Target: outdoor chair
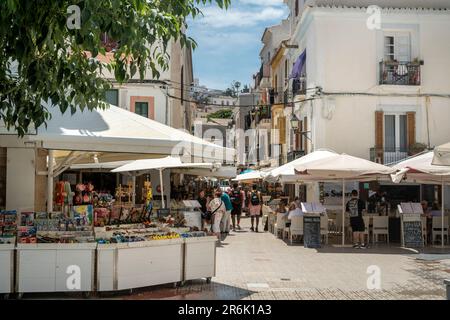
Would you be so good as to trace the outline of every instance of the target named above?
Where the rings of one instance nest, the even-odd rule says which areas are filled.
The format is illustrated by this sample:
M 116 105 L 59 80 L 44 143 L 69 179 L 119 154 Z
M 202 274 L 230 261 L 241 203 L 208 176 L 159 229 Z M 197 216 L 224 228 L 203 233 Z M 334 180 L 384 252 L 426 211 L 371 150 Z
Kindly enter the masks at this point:
M 435 244 L 437 237 L 441 237 L 442 235 L 442 217 L 441 217 L 436 216 L 432 217 L 432 243 Z M 446 237 L 448 242 L 449 233 L 448 235 L 449 225 L 449 221 L 448 217 L 444 217 L 444 227 L 443 225 L 444 231 L 444 239 L 441 239 L 445 245 L 445 237 Z
M 294 236 L 303 236 L 304 233 L 303 228 L 303 217 L 301 216 L 295 216 L 291 218 L 291 225 L 289 231 L 289 236 L 291 245 L 292 245 Z
M 325 240 L 325 244 L 328 244 L 328 216 L 326 215 L 321 215 L 320 218 L 320 228 L 321 238 L 322 236 Z
M 364 226 L 365 224 L 365 229 L 363 233 L 364 233 L 364 238 L 367 234 L 367 243 L 371 242 L 370 241 L 370 221 L 371 217 L 369 216 L 363 216 Z
M 386 239 L 388 244 L 389 244 L 389 217 L 387 216 L 374 216 L 373 219 L 373 226 L 372 233 L 373 237 L 372 241 L 374 245 L 378 240 L 378 236 L 381 235 L 386 235 Z
M 281 230 L 281 236 L 283 240 L 286 228 L 286 218 L 285 214 L 281 213 L 277 213 L 277 215 L 275 227 L 275 232 L 278 238 Z

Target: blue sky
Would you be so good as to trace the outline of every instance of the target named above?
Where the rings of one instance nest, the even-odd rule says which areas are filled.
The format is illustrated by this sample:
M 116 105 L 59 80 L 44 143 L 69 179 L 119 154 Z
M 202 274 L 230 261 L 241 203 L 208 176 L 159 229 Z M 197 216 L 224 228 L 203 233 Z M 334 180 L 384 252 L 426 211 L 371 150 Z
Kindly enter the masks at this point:
M 188 34 L 195 39 L 198 45 L 193 54 L 194 77 L 199 78 L 200 84 L 215 89 L 226 89 L 234 79 L 244 84 L 252 85 L 252 75 L 257 72 L 260 66 L 259 53 L 262 46 L 261 39 L 265 27 L 280 23 L 282 19 L 287 17 L 288 11 L 282 0 L 231 0 L 231 7 L 226 10 L 222 10 L 216 6 L 207 6 L 202 8 L 203 15 L 189 22 Z

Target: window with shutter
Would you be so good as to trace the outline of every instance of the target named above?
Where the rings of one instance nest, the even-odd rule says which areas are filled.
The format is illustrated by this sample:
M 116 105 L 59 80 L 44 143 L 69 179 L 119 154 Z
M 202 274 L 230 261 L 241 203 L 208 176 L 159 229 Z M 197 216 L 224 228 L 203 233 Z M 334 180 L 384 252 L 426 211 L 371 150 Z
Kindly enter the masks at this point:
M 410 147 L 416 143 L 416 113 L 414 112 L 407 112 L 406 116 L 407 120 L 407 143 L 408 147 Z
M 282 116 L 278 118 L 279 120 L 279 128 L 280 144 L 286 144 L 286 117 Z

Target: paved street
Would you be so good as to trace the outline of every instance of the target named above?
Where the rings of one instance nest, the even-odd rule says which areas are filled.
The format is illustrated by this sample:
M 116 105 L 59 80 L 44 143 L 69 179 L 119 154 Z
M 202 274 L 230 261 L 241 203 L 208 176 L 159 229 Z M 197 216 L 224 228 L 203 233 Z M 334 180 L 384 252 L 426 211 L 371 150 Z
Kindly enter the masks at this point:
M 450 249 L 429 248 L 419 254 L 394 246 L 389 247 L 382 245 L 365 250 L 330 246 L 320 249 L 306 249 L 300 244 L 291 245 L 269 233 L 254 233 L 249 231 L 249 219 L 242 219 L 243 230 L 231 233 L 217 250 L 217 274 L 209 285 L 205 280 L 188 281 L 184 286 L 175 288 L 171 285 L 139 289 L 129 292 L 106 294 L 92 298 L 115 299 L 227 299 L 282 299 L 286 300 L 313 299 L 445 299 L 443 280 L 450 277 Z M 381 273 L 381 290 L 371 290 L 367 288 L 368 266 L 379 266 Z M 24 299 L 45 298 L 80 298 L 73 295 L 47 295 L 25 294 Z
M 136 292 L 121 298 L 144 299 L 162 298 L 167 299 L 442 299 L 446 296 L 442 280 L 450 277 L 450 250 L 436 255 L 441 250 L 429 248 L 426 253 L 418 254 L 393 246 L 389 247 L 381 246 L 363 251 L 349 248 L 338 248 L 331 246 L 320 249 L 306 249 L 300 244 L 290 245 L 268 233 L 253 233 L 248 230 L 249 219 L 243 219 L 244 231 L 232 233 L 217 250 L 217 275 L 209 285 L 203 280 L 190 282 L 179 288 L 164 287 Z M 372 265 L 378 266 L 381 271 L 381 290 L 368 290 L 366 284 L 368 276 L 367 268 Z

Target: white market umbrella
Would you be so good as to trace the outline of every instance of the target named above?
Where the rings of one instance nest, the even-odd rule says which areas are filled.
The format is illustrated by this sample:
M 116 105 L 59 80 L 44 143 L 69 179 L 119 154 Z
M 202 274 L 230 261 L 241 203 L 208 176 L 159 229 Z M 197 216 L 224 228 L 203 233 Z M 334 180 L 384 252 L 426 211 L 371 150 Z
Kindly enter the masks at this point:
M 257 170 L 253 170 L 248 172 L 246 172 L 238 175 L 231 181 L 245 182 L 249 183 L 261 180 L 265 177 L 265 173 L 261 171 Z
M 300 175 L 300 179 L 307 181 L 342 181 L 342 245 L 345 244 L 345 188 L 346 180 L 357 180 L 361 181 L 366 180 L 372 180 L 392 174 L 395 170 L 389 167 L 369 161 L 368 160 L 344 154 L 336 154 L 331 156 L 299 165 L 295 165 L 294 168 L 297 174 Z
M 445 184 L 450 183 L 450 166 L 444 166 L 432 165 L 435 152 L 431 151 L 405 160 L 392 167 L 398 171 L 396 173 L 391 175 L 392 180 L 395 184 L 405 180 L 412 182 L 428 184 L 440 184 L 442 189 L 441 200 L 442 231 L 441 238 L 442 246 L 444 246 L 444 229 L 445 203 Z
M 446 166 L 450 166 L 450 142 L 443 145 L 436 147 L 434 151 L 434 156 L 432 162 L 433 165 Z
M 159 170 L 161 190 L 162 202 L 162 207 L 165 208 L 164 194 L 163 179 L 163 170 L 169 168 L 200 168 L 211 169 L 214 167 L 214 163 L 183 163 L 179 158 L 169 156 L 165 158 L 151 159 L 146 159 L 136 160 L 115 169 L 111 170 L 111 172 L 133 172 L 133 185 L 134 183 L 135 175 L 139 175 L 149 171 L 150 170 Z
M 328 158 L 337 154 L 336 152 L 323 149 L 324 150 L 318 150 L 308 154 L 290 162 L 272 170 L 265 176 L 265 180 L 271 181 L 272 182 L 279 181 L 287 183 L 291 183 L 300 182 L 298 177 L 300 176 L 296 175 L 294 167 L 297 166 L 307 165 L 309 162 Z

